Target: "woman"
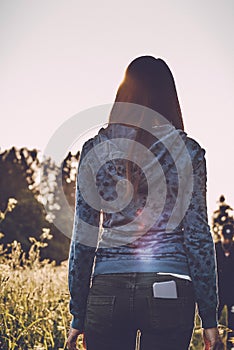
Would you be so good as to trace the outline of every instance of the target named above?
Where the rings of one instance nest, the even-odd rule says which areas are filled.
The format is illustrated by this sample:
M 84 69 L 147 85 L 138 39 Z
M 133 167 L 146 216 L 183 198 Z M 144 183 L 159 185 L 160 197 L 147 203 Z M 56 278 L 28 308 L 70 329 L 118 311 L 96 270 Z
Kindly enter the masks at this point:
M 206 347 L 212 349 L 222 349 L 217 327 L 217 314 L 216 275 L 213 243 L 207 220 L 206 197 L 206 168 L 204 151 L 197 142 L 187 136 L 185 132 L 174 80 L 171 71 L 163 60 L 148 56 L 142 56 L 134 60 L 127 68 L 124 79 L 118 90 L 107 128 L 102 128 L 96 136 L 85 143 L 82 150 L 77 178 L 76 207 L 73 234 L 70 250 L 69 269 L 70 311 L 73 317 L 68 338 L 68 349 L 76 349 L 75 343 L 78 335 L 84 333 L 88 350 L 96 350 L 135 349 L 136 335 L 140 333 L 140 349 L 177 350 L 188 349 L 194 325 L 194 310 L 197 303 L 203 329 Z

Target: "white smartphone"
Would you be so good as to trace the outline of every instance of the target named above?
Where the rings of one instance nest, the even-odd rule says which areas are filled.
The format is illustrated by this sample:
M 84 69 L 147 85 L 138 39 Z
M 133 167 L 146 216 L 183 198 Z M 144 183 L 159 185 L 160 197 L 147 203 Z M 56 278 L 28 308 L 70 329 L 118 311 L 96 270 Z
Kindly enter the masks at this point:
M 171 281 L 155 282 L 153 285 L 153 296 L 157 298 L 164 298 L 177 299 L 177 293 L 176 282 L 173 280 L 169 280 Z

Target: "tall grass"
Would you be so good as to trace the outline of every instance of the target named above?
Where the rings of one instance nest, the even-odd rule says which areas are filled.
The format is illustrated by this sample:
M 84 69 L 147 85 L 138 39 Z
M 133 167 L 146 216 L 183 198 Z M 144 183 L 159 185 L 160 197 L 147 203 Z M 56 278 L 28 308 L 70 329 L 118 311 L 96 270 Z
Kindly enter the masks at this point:
M 67 287 L 67 267 L 65 263 L 56 268 L 55 264 L 47 261 L 40 262 L 38 258 L 39 245 L 36 240 L 31 246 L 31 251 L 27 260 L 18 242 L 12 242 L 12 252 L 9 257 L 4 256 L 0 261 L 0 281 L 1 285 L 0 308 L 0 333 L 1 349 L 7 349 L 11 350 L 16 349 L 36 349 L 40 350 L 49 349 L 65 349 L 66 337 L 68 326 L 69 328 L 70 315 L 68 311 L 68 303 L 69 297 Z

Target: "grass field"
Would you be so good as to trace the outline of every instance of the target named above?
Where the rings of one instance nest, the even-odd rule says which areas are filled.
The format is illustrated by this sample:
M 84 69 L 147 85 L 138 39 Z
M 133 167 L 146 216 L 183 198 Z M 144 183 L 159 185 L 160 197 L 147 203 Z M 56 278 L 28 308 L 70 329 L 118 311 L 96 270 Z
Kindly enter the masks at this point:
M 27 259 L 22 251 L 19 243 L 15 242 L 12 245 L 12 254 L 6 256 L 1 245 L 0 254 L 0 281 L 1 285 L 0 304 L 0 350 L 50 350 L 55 349 L 57 350 L 66 349 L 66 345 L 67 333 L 71 319 L 68 308 L 69 296 L 67 282 L 67 261 L 60 266 L 57 266 L 47 261 L 39 262 L 40 249 L 44 245 L 32 239 L 32 247 L 28 258 Z M 191 345 L 191 350 L 202 350 L 201 329 L 197 320 Z M 78 349 L 82 349 L 81 340 L 80 340 L 78 345 Z M 225 314 L 224 314 L 222 323 L 225 323 Z

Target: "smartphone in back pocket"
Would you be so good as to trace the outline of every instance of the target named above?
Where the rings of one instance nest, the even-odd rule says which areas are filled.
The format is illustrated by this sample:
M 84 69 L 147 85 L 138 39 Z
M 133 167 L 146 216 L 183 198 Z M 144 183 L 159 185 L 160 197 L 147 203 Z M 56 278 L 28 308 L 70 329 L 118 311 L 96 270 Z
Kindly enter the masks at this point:
M 155 282 L 153 285 L 153 296 L 157 298 L 164 298 L 177 299 L 177 293 L 176 282 L 173 280 L 169 280 L 171 281 Z

